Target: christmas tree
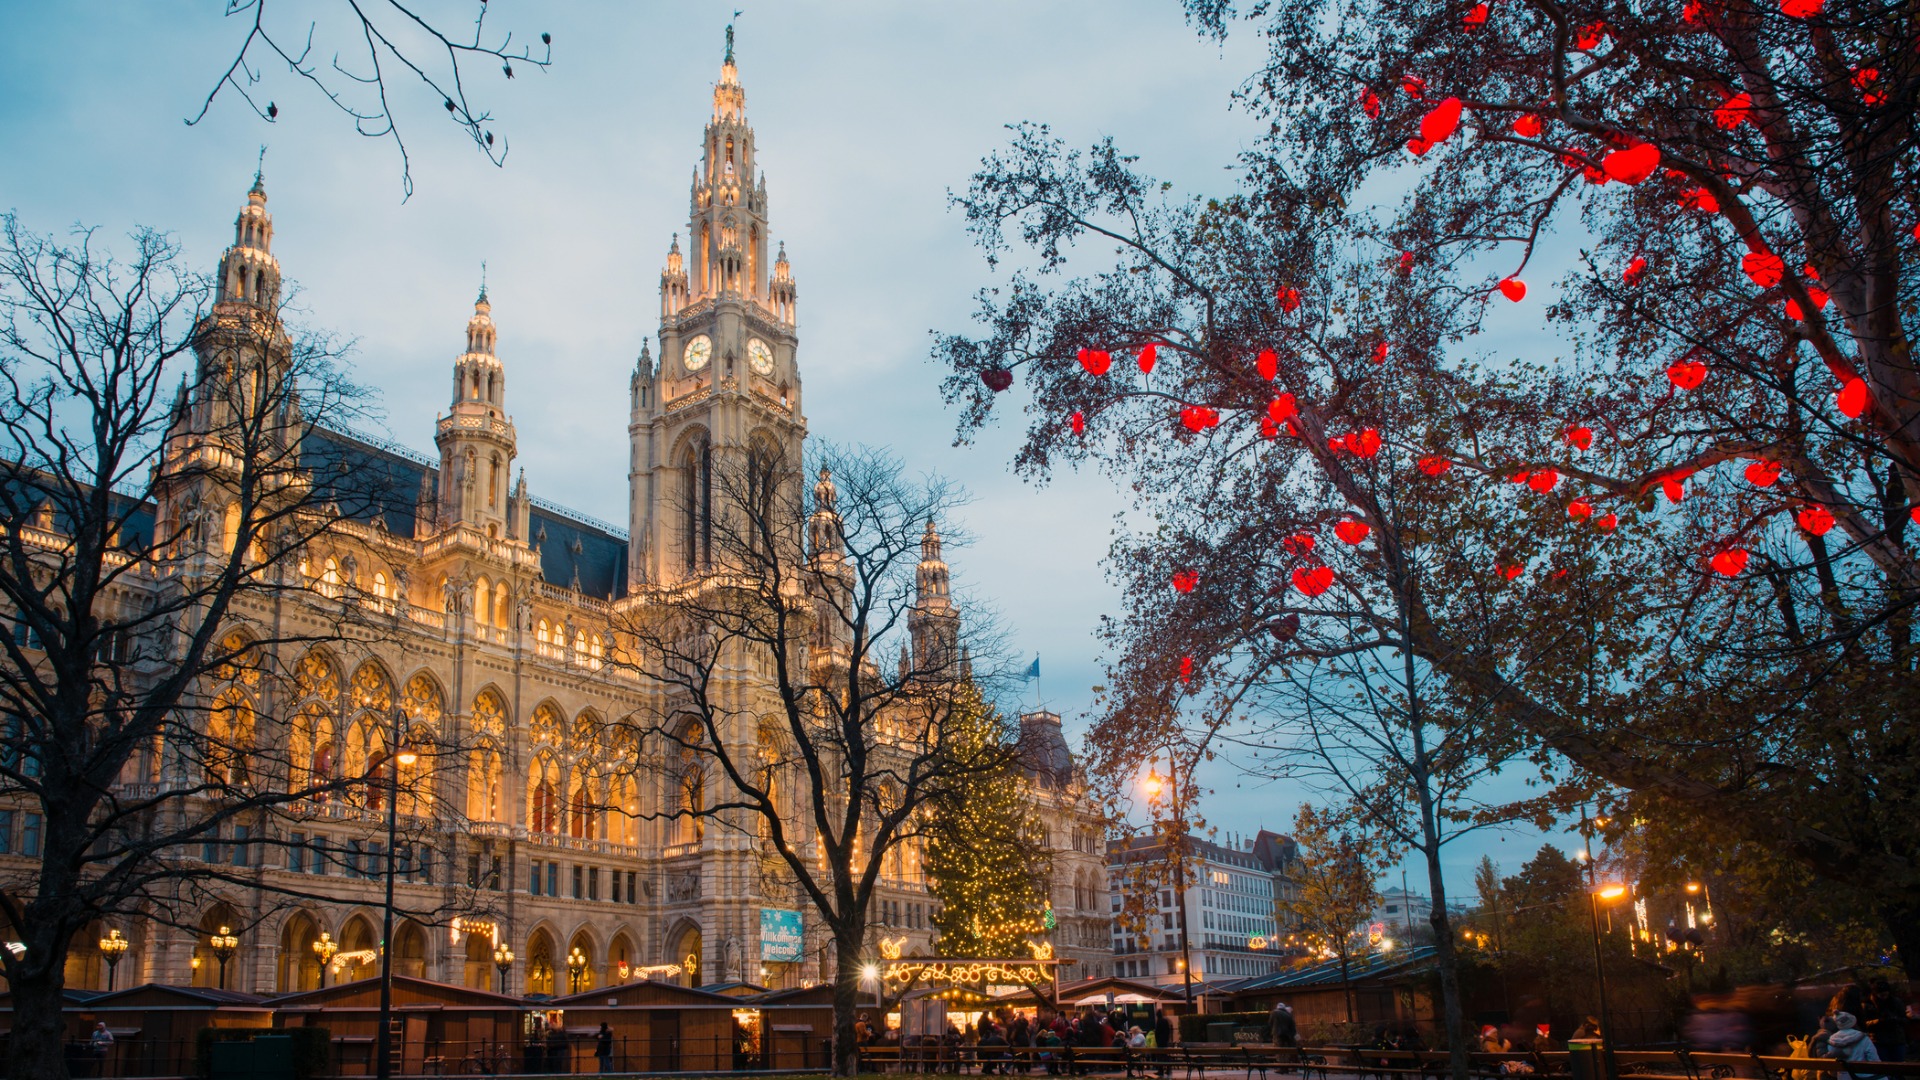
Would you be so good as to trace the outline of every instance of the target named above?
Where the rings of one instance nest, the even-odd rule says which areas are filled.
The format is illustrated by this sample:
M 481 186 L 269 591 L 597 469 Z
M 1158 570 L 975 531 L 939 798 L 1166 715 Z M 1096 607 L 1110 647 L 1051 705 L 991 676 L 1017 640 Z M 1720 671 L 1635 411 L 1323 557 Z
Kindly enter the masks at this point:
M 926 867 L 930 890 L 939 907 L 933 921 L 939 932 L 938 949 L 941 956 L 1004 959 L 1031 957 L 1031 943 L 1045 940 L 1049 873 L 1046 833 L 1027 791 L 1028 780 L 1002 718 L 968 686 L 965 700 L 956 703 L 944 734 L 959 773 L 969 777 L 934 802 L 927 826 Z

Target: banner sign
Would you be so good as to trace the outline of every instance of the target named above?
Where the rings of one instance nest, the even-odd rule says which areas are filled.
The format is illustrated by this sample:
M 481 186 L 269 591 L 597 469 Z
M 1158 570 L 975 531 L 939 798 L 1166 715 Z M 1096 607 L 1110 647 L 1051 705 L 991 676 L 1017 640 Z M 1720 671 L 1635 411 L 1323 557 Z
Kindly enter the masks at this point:
M 760 909 L 762 960 L 766 962 L 799 962 L 803 956 L 802 920 L 800 911 L 776 909 Z

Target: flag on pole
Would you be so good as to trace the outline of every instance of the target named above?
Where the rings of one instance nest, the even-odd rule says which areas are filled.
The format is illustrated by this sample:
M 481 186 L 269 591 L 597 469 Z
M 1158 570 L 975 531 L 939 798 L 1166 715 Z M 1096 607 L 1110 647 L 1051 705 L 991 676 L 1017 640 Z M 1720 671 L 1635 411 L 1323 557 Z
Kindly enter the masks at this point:
M 1023 676 L 1023 680 L 1031 680 L 1039 678 L 1041 673 L 1039 656 L 1038 658 L 1037 653 L 1035 659 Z

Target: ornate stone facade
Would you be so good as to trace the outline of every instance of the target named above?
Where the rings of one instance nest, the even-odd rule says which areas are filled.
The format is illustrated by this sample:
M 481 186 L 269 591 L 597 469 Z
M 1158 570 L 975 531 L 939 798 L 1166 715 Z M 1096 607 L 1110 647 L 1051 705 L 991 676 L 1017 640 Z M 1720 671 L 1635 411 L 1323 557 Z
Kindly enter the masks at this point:
M 764 856 L 750 832 L 662 818 L 684 794 L 630 762 L 642 749 L 610 736 L 605 721 L 634 713 L 649 692 L 615 656 L 617 614 L 709 566 L 712 473 L 725 456 L 772 450 L 798 461 L 806 432 L 797 362 L 796 286 L 783 248 L 769 257 L 768 199 L 730 50 L 693 180 L 687 250 L 676 236 L 662 274 L 658 361 L 647 344 L 630 381 L 630 520 L 627 532 L 533 499 L 524 471 L 516 474 L 517 430 L 505 407 L 509 358 L 483 287 L 453 367 L 451 402 L 435 429 L 436 458 L 341 432 L 320 432 L 313 458 L 381 481 L 382 493 L 305 550 L 312 599 L 247 616 L 273 624 L 273 637 L 327 636 L 350 604 L 362 625 L 338 642 L 282 658 L 275 675 L 239 674 L 219 688 L 209 720 L 281 748 L 293 776 L 360 776 L 385 760 L 396 705 L 421 743 L 459 746 L 457 759 L 431 761 L 426 788 L 397 807 L 410 837 L 401 858 L 400 905 L 452 913 L 451 925 L 402 925 L 392 942 L 397 972 L 496 988 L 495 946 L 512 949 L 509 990 L 558 993 L 620 983 L 678 964 L 680 982 L 798 984 L 822 978 L 828 952 L 810 913 L 799 963 L 761 963 L 761 908 L 798 908 L 790 896 L 767 896 Z M 118 982 L 216 983 L 262 993 L 314 988 L 323 976 L 313 946 L 323 933 L 340 948 L 329 982 L 377 971 L 385 812 L 377 795 L 312 803 L 264 824 L 274 844 L 233 832 L 209 839 L 201 855 L 262 886 L 223 888 L 194 933 L 135 922 Z M 1069 977 L 1105 974 L 1110 958 L 1098 833 L 1054 715 L 1027 717 L 1049 751 L 1032 775 L 1060 856 L 1056 864 L 1057 952 L 1081 962 Z M 264 184 L 256 180 L 220 266 L 216 315 L 233 333 L 209 336 L 202 365 L 221 363 L 222 348 L 287 348 L 277 315 L 280 278 Z M 892 864 L 873 906 L 874 934 L 930 946 L 932 904 L 910 849 Z M 958 618 L 930 523 L 911 638 L 914 650 L 952 649 Z M 201 515 L 210 546 L 221 516 L 206 492 L 165 491 L 153 511 L 165 522 Z M 162 748 L 129 768 L 126 783 L 149 788 L 177 780 L 178 764 Z M 96 952 L 79 939 L 69 985 L 104 986 Z M 217 405 L 188 393 L 177 407 L 176 433 L 194 430 L 193 413 Z M 209 942 L 220 926 L 233 927 L 240 944 L 223 962 Z

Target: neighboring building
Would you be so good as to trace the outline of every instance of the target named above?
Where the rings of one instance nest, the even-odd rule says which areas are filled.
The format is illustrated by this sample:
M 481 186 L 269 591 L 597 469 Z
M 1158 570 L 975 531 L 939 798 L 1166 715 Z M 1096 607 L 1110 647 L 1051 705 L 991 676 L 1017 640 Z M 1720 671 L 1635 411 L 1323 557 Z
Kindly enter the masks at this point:
M 1244 978 L 1271 973 L 1279 962 L 1275 897 L 1276 872 L 1285 870 L 1270 859 L 1285 846 L 1277 836 L 1263 848 L 1255 840 L 1231 847 L 1189 837 L 1184 847 L 1190 880 L 1185 892 L 1186 942 L 1195 982 Z M 1145 925 L 1131 930 L 1117 917 L 1112 930 L 1115 975 L 1162 985 L 1185 984 L 1179 920 L 1182 900 L 1171 886 L 1162 886 L 1139 898 Z M 1138 837 L 1108 846 L 1110 911 L 1118 917 L 1131 893 L 1137 891 L 1133 876 L 1143 864 L 1162 862 L 1170 857 L 1163 837 Z
M 1027 773 L 1040 807 L 1052 860 L 1051 905 L 1057 924 L 1052 936 L 1056 958 L 1069 962 L 1061 969 L 1062 982 L 1104 977 L 1109 973 L 1112 956 L 1107 874 L 1102 830 L 1099 820 L 1089 813 L 1085 784 L 1063 735 L 1060 715 L 1042 710 L 1021 716 L 1021 746 L 1027 762 Z
M 675 237 L 660 278 L 659 358 L 644 344 L 630 380 L 630 513 L 627 531 L 539 501 L 514 469 L 518 431 L 504 406 L 511 347 L 503 349 L 483 287 L 452 369 L 452 403 L 435 427 L 436 457 L 328 431 L 301 450 L 386 486 L 379 507 L 311 544 L 303 562 L 313 593 L 274 612 L 281 637 L 330 635 L 349 607 L 382 622 L 383 631 L 285 658 L 286 680 L 244 672 L 208 690 L 209 722 L 257 745 L 285 748 L 295 779 L 360 775 L 381 767 L 392 710 L 403 708 L 414 739 L 462 748 L 429 777 L 430 797 L 403 799 L 399 811 L 415 841 L 399 852 L 403 906 L 472 912 L 448 926 L 399 925 L 390 946 L 398 974 L 492 990 L 503 982 L 492 961 L 497 943 L 516 954 L 505 989 L 549 994 L 614 985 L 680 963 L 680 982 L 800 985 L 829 975 L 825 935 L 753 828 L 712 827 L 684 813 L 716 798 L 693 772 L 629 768 L 654 750 L 608 737 L 605 723 L 648 705 L 654 692 L 622 665 L 615 617 L 645 611 L 654 593 L 696 579 L 711 567 L 712 476 L 718 462 L 767 450 L 798 462 L 806 433 L 797 360 L 796 285 L 785 252 L 771 253 L 767 192 L 729 45 L 693 178 L 687 251 Z M 385 811 L 375 792 L 297 807 L 294 812 L 210 838 L 194 854 L 247 876 L 325 899 L 299 903 L 267 890 L 214 885 L 193 931 L 138 921 L 113 926 L 132 941 L 117 973 L 121 987 L 150 981 L 269 993 L 316 989 L 323 975 L 313 947 L 323 933 L 341 949 L 329 982 L 363 977 L 377 970 Z M 1088 957 L 1078 976 L 1105 973 L 1105 899 L 1095 823 L 1052 714 L 1035 714 L 1022 724 L 1053 747 L 1034 787 L 1054 831 L 1061 951 Z M 264 183 L 256 176 L 224 257 L 199 363 L 221 372 L 237 358 L 284 355 L 288 338 L 279 322 L 280 275 Z M 872 910 L 875 936 L 901 937 L 908 952 L 930 947 L 933 911 L 916 847 L 904 844 L 886 864 Z M 909 637 L 915 657 L 951 653 L 959 620 L 933 523 L 928 523 Z M 160 492 L 156 520 L 190 527 L 196 549 L 217 552 L 225 500 L 208 485 Z M 181 753 L 158 745 L 129 766 L 122 784 L 142 795 L 201 780 Z M 762 909 L 802 911 L 801 960 L 762 963 Z M 221 405 L 199 390 L 180 400 L 166 453 L 193 453 L 197 419 Z M 41 823 L 34 814 L 0 810 L 0 852 L 36 853 Z M 94 929 L 77 937 L 69 987 L 105 986 Z M 755 671 L 727 668 L 733 700 L 764 700 Z M 839 533 L 829 508 L 810 524 L 815 556 Z M 841 643 L 824 634 L 809 646 L 813 662 L 833 662 Z M 209 938 L 231 926 L 238 946 L 216 956 Z M 810 843 L 797 813 L 789 835 Z

